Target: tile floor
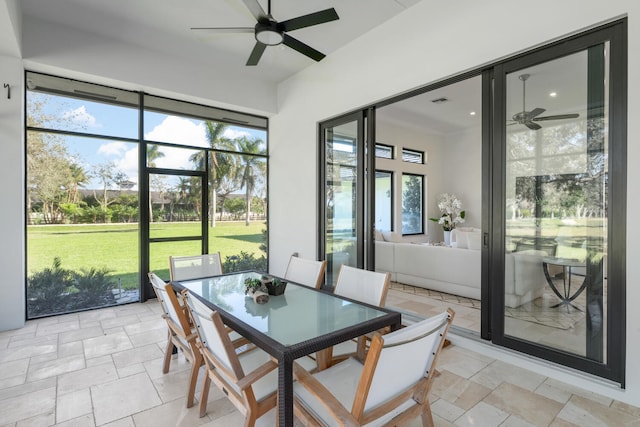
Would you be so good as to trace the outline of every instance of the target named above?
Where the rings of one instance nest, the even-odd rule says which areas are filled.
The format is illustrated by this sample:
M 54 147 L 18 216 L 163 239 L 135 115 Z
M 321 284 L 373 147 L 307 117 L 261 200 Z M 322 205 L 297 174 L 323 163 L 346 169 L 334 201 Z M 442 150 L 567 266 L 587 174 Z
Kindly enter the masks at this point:
M 155 426 L 241 426 L 242 418 L 222 393 L 212 388 L 209 399 L 207 416 L 199 419 L 197 408 L 186 409 L 184 403 L 189 365 L 182 356 L 172 361 L 171 371 L 163 376 L 161 369 L 167 327 L 160 317 L 158 303 L 152 300 L 144 304 L 133 304 L 31 321 L 19 330 L 0 332 L 0 426 Z M 444 349 L 437 367 L 441 374 L 435 381 L 431 397 L 436 426 L 640 426 L 640 409 L 576 388 L 452 345 Z M 274 425 L 275 419 L 268 414 L 263 421 L 263 425 Z M 418 419 L 410 425 L 419 426 Z

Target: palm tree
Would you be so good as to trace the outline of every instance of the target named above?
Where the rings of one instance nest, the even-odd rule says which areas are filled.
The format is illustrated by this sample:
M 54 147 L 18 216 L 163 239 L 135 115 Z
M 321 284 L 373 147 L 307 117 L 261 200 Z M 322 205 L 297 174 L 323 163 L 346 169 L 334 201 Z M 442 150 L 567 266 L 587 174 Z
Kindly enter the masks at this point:
M 165 156 L 164 152 L 159 151 L 160 146 L 156 144 L 148 144 L 147 147 L 147 166 L 152 168 L 156 166 L 155 160 L 156 160 Z M 164 197 L 162 185 L 162 180 L 153 183 L 158 184 L 159 188 L 160 198 L 162 202 L 164 209 Z M 153 220 L 152 197 L 149 197 L 149 218 L 152 223 Z
M 217 190 L 220 186 L 220 182 L 233 173 L 233 163 L 230 154 L 222 152 L 210 151 L 208 157 L 211 167 L 209 178 L 209 186 L 211 190 L 211 198 L 210 202 L 211 210 L 211 226 L 215 228 L 215 218 Z M 227 127 L 227 124 L 205 120 L 206 136 L 211 149 L 228 150 L 233 149 L 232 141 L 222 136 Z M 206 151 L 202 150 L 191 156 L 190 161 L 193 162 L 198 170 L 205 170 L 205 163 L 207 160 Z
M 241 184 L 241 188 L 245 188 L 246 212 L 246 225 L 250 225 L 251 203 L 252 196 L 255 187 L 264 177 L 266 170 L 266 164 L 262 158 L 251 154 L 260 154 L 265 142 L 258 138 L 250 139 L 246 137 L 240 137 L 235 140 L 239 152 L 246 153 L 241 156 L 243 163 L 240 170 Z

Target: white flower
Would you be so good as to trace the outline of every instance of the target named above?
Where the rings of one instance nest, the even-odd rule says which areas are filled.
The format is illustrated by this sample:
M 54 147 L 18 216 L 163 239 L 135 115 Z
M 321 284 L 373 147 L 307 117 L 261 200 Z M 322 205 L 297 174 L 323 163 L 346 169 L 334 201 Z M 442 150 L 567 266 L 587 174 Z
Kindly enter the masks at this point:
M 437 221 L 441 225 L 445 231 L 450 231 L 454 229 L 457 223 L 458 224 L 464 223 L 465 212 L 462 208 L 462 204 L 455 194 L 444 193 L 440 195 L 438 206 L 442 214 L 440 218 L 429 218 L 433 221 Z

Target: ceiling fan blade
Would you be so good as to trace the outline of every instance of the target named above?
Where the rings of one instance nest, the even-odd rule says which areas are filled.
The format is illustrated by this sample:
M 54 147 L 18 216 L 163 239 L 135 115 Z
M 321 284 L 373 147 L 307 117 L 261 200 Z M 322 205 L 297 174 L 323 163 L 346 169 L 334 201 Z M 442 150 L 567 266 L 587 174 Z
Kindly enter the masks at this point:
M 580 114 L 576 113 L 571 113 L 573 114 L 567 114 L 555 115 L 540 117 L 535 118 L 532 120 L 539 121 L 552 120 L 567 119 L 578 118 Z
M 249 10 L 256 20 L 257 21 L 268 18 L 267 14 L 257 0 L 242 0 L 245 5 Z
M 285 31 L 291 31 L 307 27 L 332 21 L 340 19 L 334 8 L 330 8 L 325 10 L 301 16 L 284 21 L 279 23 Z
M 254 33 L 255 29 L 254 27 L 191 27 L 191 30 L 198 30 L 221 34 L 232 33 Z
M 290 36 L 289 37 L 285 32 L 283 40 L 283 44 L 316 61 L 322 60 L 325 56 L 324 54 L 314 49 L 300 41 Z
M 266 45 L 260 42 L 256 42 L 252 51 L 247 61 L 246 66 L 253 66 L 257 65 L 260 59 L 266 48 Z
M 541 126 L 536 123 L 529 121 L 522 123 L 530 129 L 533 130 L 538 130 L 542 128 Z
M 534 109 L 528 113 L 528 117 L 531 118 L 533 118 L 541 114 L 546 111 L 544 108 L 536 108 Z

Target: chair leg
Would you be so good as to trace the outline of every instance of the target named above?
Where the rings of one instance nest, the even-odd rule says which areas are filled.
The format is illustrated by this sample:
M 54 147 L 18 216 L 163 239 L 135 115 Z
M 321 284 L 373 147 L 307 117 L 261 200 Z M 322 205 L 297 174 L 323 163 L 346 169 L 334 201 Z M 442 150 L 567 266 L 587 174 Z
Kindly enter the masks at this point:
M 424 410 L 421 415 L 423 427 L 434 427 L 435 425 L 433 419 L 431 410 L 429 402 L 428 401 L 424 403 Z
M 171 360 L 172 356 L 172 352 L 175 347 L 171 339 L 171 333 L 169 330 L 168 336 L 167 349 L 166 347 L 164 359 L 163 373 L 166 374 L 169 370 Z
M 208 394 L 209 392 L 211 380 L 207 371 L 205 374 L 205 378 L 203 382 L 200 398 L 199 410 L 200 410 L 199 416 L 202 417 L 206 416 L 207 408 Z
M 194 404 L 195 392 L 200 366 L 202 366 L 202 356 L 199 356 L 199 352 L 194 358 L 192 365 L 191 373 L 189 382 L 187 398 L 187 408 L 191 408 Z

